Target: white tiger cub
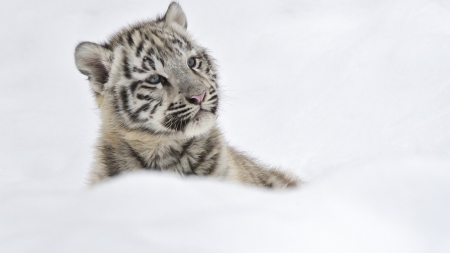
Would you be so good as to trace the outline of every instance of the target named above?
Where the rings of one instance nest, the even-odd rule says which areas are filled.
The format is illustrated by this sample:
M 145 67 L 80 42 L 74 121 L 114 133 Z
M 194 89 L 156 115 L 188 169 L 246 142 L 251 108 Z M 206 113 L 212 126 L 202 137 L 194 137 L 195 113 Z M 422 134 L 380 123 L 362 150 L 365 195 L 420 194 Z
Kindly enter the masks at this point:
M 185 175 L 207 175 L 260 186 L 279 188 L 296 186 L 299 181 L 292 175 L 270 168 L 265 168 L 253 159 L 229 146 L 223 138 L 216 122 L 218 105 L 220 96 L 217 81 L 217 69 L 213 59 L 205 49 L 192 40 L 186 30 L 187 22 L 184 12 L 177 3 L 172 2 L 164 16 L 151 21 L 142 22 L 126 27 L 114 35 L 107 43 L 101 44 L 82 42 L 76 47 L 75 54 L 76 65 L 80 72 L 87 76 L 101 112 L 102 124 L 96 150 L 96 156 L 90 178 L 91 184 L 124 172 L 142 169 L 172 171 Z

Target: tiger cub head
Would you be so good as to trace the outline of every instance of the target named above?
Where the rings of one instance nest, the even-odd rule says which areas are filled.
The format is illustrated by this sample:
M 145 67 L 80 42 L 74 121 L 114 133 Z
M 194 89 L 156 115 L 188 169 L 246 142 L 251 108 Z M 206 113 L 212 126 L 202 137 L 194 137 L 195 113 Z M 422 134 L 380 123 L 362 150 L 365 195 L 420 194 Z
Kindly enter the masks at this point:
M 111 37 L 108 42 L 101 44 L 89 42 L 82 42 L 76 47 L 75 54 L 76 65 L 80 72 L 88 77 L 89 82 L 103 115 L 103 120 L 107 119 L 113 125 L 120 126 L 126 129 L 144 131 L 156 134 L 180 134 L 187 137 L 203 134 L 215 126 L 219 95 L 217 81 L 216 67 L 213 58 L 207 54 L 207 50 L 194 42 L 186 31 L 187 25 L 186 15 L 177 3 L 171 3 L 165 15 L 154 20 L 138 23 L 123 29 Z

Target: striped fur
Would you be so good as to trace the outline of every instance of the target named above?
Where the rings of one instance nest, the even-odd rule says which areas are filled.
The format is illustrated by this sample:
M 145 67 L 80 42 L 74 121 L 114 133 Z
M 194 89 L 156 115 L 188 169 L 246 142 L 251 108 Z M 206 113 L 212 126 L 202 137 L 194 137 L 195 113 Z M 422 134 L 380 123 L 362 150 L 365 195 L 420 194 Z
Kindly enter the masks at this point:
M 217 68 L 213 59 L 204 48 L 195 43 L 186 31 L 187 23 L 184 13 L 178 3 L 172 3 L 164 16 L 151 21 L 143 22 L 127 27 L 114 35 L 108 42 L 101 45 L 89 42 L 80 43 L 76 48 L 75 57 L 76 65 L 82 74 L 87 75 L 101 112 L 102 118 L 101 130 L 96 151 L 96 159 L 91 175 L 91 183 L 129 171 L 141 169 L 173 171 L 183 175 L 208 175 L 261 186 L 280 188 L 297 185 L 297 179 L 283 172 L 264 167 L 251 158 L 230 147 L 224 140 L 216 122 L 220 93 L 217 81 Z M 204 94 L 203 101 L 198 101 L 199 94 Z

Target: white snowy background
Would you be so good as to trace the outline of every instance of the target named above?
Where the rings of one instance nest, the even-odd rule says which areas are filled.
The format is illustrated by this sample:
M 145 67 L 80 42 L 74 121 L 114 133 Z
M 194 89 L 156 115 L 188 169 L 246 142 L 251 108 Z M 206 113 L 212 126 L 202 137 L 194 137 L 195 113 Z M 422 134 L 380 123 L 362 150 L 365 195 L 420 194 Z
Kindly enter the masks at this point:
M 450 252 L 450 1 L 446 0 L 325 0 L 215 1 L 181 0 L 192 34 L 219 62 L 223 95 L 220 113 L 220 125 L 230 143 L 270 164 L 277 165 L 298 175 L 307 182 L 300 188 L 288 191 L 272 191 L 204 178 L 181 178 L 176 175 L 146 172 L 130 174 L 88 189 L 86 181 L 99 124 L 98 114 L 85 77 L 74 66 L 73 51 L 79 41 L 101 42 L 124 25 L 166 12 L 169 1 L 111 0 L 56 1 L 6 0 L 0 5 L 0 252 L 78 252 L 434 252 Z

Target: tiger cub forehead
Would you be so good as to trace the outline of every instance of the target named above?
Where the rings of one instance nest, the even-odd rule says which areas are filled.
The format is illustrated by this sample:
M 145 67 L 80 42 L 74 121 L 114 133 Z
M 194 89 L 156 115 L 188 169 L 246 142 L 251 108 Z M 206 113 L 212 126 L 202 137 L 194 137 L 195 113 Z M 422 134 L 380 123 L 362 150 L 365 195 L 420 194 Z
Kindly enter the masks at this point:
M 137 77 L 144 77 L 139 75 L 147 73 L 150 71 L 159 71 L 159 74 L 167 76 L 170 74 L 163 71 L 172 68 L 178 68 L 180 64 L 185 64 L 186 60 L 192 57 L 202 60 L 202 65 L 198 66 L 205 71 L 199 74 L 206 74 L 207 78 L 215 83 L 217 77 L 215 61 L 208 53 L 207 49 L 197 44 L 184 29 L 177 26 L 165 26 L 163 21 L 157 20 L 155 21 L 141 22 L 123 29 L 112 36 L 109 42 L 102 45 L 108 49 L 119 54 L 125 55 L 131 65 L 130 70 Z M 129 71 L 124 74 L 130 76 Z M 120 48 L 119 52 L 115 51 Z M 143 63 L 147 60 L 147 64 Z
M 112 36 L 110 40 L 105 46 L 109 47 L 113 51 L 117 46 L 122 46 L 126 48 L 133 49 L 131 48 L 140 49 L 135 53 L 141 54 L 145 46 L 151 45 L 162 51 L 163 49 L 167 49 L 168 53 L 175 53 L 174 47 L 185 52 L 205 51 L 200 46 L 195 43 L 187 32 L 177 26 L 165 26 L 154 21 L 149 21 L 144 23 L 140 22 L 136 24 L 125 28 Z
M 207 56 L 207 50 L 196 43 L 191 37 L 186 30 L 178 26 L 168 26 L 158 17 L 155 21 L 139 22 L 137 24 L 124 28 L 112 36 L 109 41 L 103 45 L 113 51 L 118 47 L 122 47 L 128 50 L 127 52 L 132 53 L 137 57 L 141 57 L 147 54 L 160 54 L 160 56 L 169 59 L 175 56 L 183 56 L 187 57 L 198 56 Z

